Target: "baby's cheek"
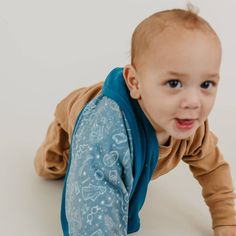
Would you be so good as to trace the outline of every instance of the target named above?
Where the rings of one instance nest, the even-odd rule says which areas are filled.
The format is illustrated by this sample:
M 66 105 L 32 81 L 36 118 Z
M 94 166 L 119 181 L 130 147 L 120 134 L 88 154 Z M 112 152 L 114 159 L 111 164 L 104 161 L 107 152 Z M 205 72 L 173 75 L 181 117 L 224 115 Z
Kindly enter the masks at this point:
M 206 106 L 205 111 L 206 116 L 208 116 L 212 110 L 214 106 L 214 102 L 212 102 L 207 105 L 209 106 Z

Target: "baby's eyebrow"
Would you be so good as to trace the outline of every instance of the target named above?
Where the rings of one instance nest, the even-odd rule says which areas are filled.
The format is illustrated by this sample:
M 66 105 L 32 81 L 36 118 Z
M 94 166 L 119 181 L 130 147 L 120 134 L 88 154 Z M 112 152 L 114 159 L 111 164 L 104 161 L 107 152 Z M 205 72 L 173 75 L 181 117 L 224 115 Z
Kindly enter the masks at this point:
M 219 78 L 220 77 L 219 73 L 213 73 L 211 74 L 207 74 L 206 77 L 211 78 Z
M 171 71 L 168 71 L 166 74 L 173 76 L 177 76 L 178 78 L 178 76 L 185 77 L 189 75 L 187 73 L 183 73 Z
M 213 80 L 217 83 L 219 81 L 220 77 L 219 73 L 209 73 L 204 75 L 203 74 L 202 79 L 207 80 Z
M 187 77 L 190 75 L 187 73 L 177 72 L 173 71 L 169 71 L 165 74 L 177 77 Z M 211 78 L 214 78 L 219 79 L 220 75 L 219 77 L 219 73 L 208 73 L 203 75 L 204 78 L 209 78 L 207 79 Z

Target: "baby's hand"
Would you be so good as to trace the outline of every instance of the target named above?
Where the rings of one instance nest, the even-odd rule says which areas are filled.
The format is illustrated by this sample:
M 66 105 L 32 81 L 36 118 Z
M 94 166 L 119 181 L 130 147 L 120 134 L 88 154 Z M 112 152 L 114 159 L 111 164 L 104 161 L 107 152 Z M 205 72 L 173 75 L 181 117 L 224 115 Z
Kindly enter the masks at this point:
M 220 227 L 216 227 L 214 230 L 214 236 L 236 236 L 236 226 L 218 226 Z

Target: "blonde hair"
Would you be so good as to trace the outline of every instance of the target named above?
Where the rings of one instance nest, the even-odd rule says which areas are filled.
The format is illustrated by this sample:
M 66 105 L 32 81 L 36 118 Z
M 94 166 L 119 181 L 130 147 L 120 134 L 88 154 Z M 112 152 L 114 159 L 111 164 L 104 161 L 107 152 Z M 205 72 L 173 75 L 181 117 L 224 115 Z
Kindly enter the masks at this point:
M 169 26 L 173 26 L 178 25 L 190 30 L 198 29 L 210 32 L 214 34 L 218 38 L 217 34 L 209 24 L 208 22 L 198 15 L 198 9 L 188 2 L 187 6 L 187 10 L 181 9 L 176 9 L 168 10 L 157 12 L 145 19 L 136 27 L 133 33 L 131 43 L 131 63 L 134 67 L 136 62 L 141 53 L 142 56 L 143 51 L 149 48 L 151 40 Z

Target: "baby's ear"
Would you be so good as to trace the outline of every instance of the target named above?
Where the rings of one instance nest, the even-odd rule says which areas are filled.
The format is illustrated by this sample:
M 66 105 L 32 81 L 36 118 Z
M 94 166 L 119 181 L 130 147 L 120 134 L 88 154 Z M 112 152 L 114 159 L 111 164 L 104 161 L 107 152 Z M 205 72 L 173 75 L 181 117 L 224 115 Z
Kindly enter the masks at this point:
M 126 84 L 129 89 L 130 93 L 130 96 L 135 99 L 139 99 L 140 97 L 139 86 L 139 82 L 137 76 L 137 74 L 135 68 L 131 65 L 129 64 L 125 66 L 123 70 L 123 76 L 125 80 Z

